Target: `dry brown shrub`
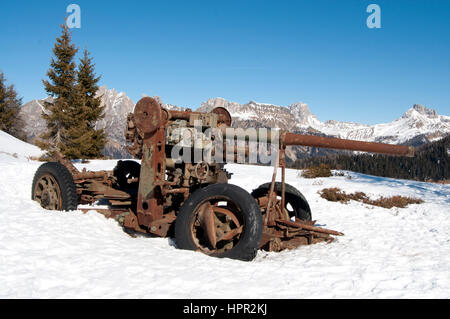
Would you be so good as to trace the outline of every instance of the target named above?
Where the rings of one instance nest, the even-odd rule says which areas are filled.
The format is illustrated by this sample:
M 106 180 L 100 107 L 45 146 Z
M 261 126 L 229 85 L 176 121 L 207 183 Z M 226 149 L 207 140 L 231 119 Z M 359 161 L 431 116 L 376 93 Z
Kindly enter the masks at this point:
M 407 197 L 400 196 L 396 195 L 398 196 L 386 197 L 382 197 L 376 200 L 371 201 L 369 204 L 386 208 L 398 207 L 403 208 L 407 206 L 409 204 L 420 204 L 424 202 L 422 199 Z
M 302 176 L 306 178 L 328 177 L 332 176 L 332 173 L 330 167 L 325 164 L 321 164 L 318 166 L 313 166 L 308 168 L 303 171 Z
M 350 199 L 346 193 L 341 191 L 339 188 L 326 188 L 324 189 L 318 193 L 322 196 L 320 197 L 327 199 L 328 201 L 339 202 L 345 203 L 349 201 Z
M 370 199 L 364 192 L 357 192 L 348 194 L 338 188 L 325 188 L 318 192 L 321 197 L 329 201 L 337 202 L 346 203 L 351 200 L 362 202 L 366 204 L 382 207 L 390 209 L 390 208 L 395 207 L 403 208 L 410 204 L 420 204 L 424 202 L 422 199 L 400 196 L 399 195 L 388 197 L 381 197 L 375 200 Z

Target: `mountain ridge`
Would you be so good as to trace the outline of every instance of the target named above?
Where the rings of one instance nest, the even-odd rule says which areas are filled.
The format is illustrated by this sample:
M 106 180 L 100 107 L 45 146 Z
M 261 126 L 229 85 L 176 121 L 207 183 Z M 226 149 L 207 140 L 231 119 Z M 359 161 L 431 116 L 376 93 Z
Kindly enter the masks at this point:
M 217 107 L 224 107 L 229 111 L 233 119 L 232 126 L 245 128 L 254 127 L 278 128 L 297 133 L 318 135 L 373 142 L 378 142 L 396 144 L 419 145 L 443 138 L 450 132 L 450 116 L 440 115 L 434 110 L 419 104 L 415 104 L 400 117 L 391 122 L 370 125 L 351 122 L 342 122 L 334 120 L 321 121 L 310 110 L 308 104 L 301 102 L 296 102 L 286 106 L 250 101 L 245 104 L 229 101 L 224 98 L 209 98 L 195 110 L 201 112 L 208 112 Z M 126 150 L 124 133 L 126 128 L 126 120 L 128 113 L 133 112 L 135 104 L 125 93 L 102 86 L 97 93 L 105 107 L 105 117 L 97 123 L 96 127 L 105 129 L 108 141 L 103 154 L 113 158 L 129 158 L 130 156 Z M 45 122 L 40 115 L 43 111 L 42 102 L 51 98 L 40 100 L 33 100 L 24 104 L 21 109 L 21 115 L 25 122 L 25 130 L 27 134 L 27 140 L 31 142 L 47 129 Z M 320 155 L 325 155 L 336 151 L 304 147 L 292 147 L 287 152 L 288 159 L 294 161 L 299 158 Z M 159 96 L 152 96 L 164 107 L 170 110 L 185 110 L 185 107 L 169 104 L 165 104 Z

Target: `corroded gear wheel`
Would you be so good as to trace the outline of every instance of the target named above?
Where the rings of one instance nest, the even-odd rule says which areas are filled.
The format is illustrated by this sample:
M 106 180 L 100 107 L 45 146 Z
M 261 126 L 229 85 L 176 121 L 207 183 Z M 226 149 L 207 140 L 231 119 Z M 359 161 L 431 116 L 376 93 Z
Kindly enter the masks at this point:
M 203 161 L 198 163 L 197 163 L 194 170 L 195 175 L 199 180 L 203 180 L 204 179 L 208 176 L 209 170 L 209 164 Z

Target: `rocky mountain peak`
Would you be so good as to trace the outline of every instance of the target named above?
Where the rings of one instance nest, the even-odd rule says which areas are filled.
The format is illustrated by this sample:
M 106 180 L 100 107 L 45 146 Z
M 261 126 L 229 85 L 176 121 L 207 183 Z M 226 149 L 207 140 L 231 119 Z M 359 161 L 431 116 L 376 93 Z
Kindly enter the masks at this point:
M 303 116 L 307 116 L 312 115 L 307 104 L 301 102 L 297 102 L 290 105 L 289 108 L 292 112 Z
M 221 97 L 215 97 L 217 98 L 212 98 L 208 99 L 207 104 L 215 108 L 216 107 L 223 107 L 227 105 L 228 103 L 229 102 L 225 99 Z
M 419 114 L 421 115 L 431 119 L 438 118 L 438 115 L 436 111 L 419 104 L 414 104 L 412 108 L 411 107 L 408 111 L 407 110 L 403 116 L 403 118 L 408 118 L 415 117 L 413 116 Z
M 300 102 L 296 102 L 298 103 L 294 103 L 289 106 L 290 111 L 298 118 L 302 119 L 307 118 L 312 116 L 314 117 L 316 116 L 311 113 L 307 104 Z
M 310 126 L 311 128 L 315 124 L 319 123 L 319 121 L 315 115 L 311 113 L 307 104 L 301 102 L 297 102 L 292 104 L 288 107 L 300 127 L 306 127 Z
M 217 97 L 215 98 L 211 98 L 201 104 L 201 105 L 197 110 L 197 111 L 202 112 L 209 112 L 215 108 L 220 107 L 226 108 L 230 113 L 236 112 L 240 110 L 242 107 L 242 105 L 238 103 L 234 102 L 227 101 L 227 100 L 221 97 Z

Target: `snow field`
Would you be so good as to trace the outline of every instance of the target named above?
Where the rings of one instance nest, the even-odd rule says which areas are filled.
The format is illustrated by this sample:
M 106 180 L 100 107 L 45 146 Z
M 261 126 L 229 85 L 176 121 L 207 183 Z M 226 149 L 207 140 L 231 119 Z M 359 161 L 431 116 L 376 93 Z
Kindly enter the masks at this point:
M 117 223 L 93 211 L 84 214 L 80 212 L 47 212 L 30 199 L 33 175 L 41 163 L 10 157 L 0 157 L 0 202 L 2 221 L 0 225 L 0 298 L 450 298 L 450 186 L 376 177 L 347 172 L 353 178 L 339 177 L 310 179 L 298 178 L 296 170 L 287 170 L 287 182 L 298 188 L 308 200 L 318 225 L 346 233 L 331 244 L 317 244 L 279 253 L 258 252 L 257 258 L 251 262 L 212 258 L 199 253 L 176 249 L 174 241 L 143 235 L 133 238 L 126 234 Z M 346 204 L 327 202 L 316 193 L 325 187 L 339 187 L 347 192 L 363 191 L 373 198 L 383 195 L 402 195 L 422 198 L 426 203 L 401 209 L 386 209 L 353 202 Z M 226 165 L 233 174 L 231 182 L 249 191 L 270 180 L 273 169 L 269 167 L 234 165 Z M 117 161 L 93 161 L 88 164 L 76 164 L 77 168 L 87 167 L 94 170 L 112 169 Z

